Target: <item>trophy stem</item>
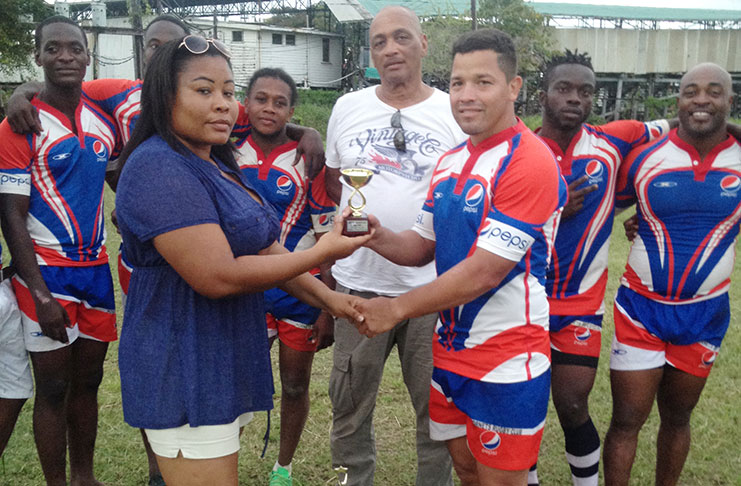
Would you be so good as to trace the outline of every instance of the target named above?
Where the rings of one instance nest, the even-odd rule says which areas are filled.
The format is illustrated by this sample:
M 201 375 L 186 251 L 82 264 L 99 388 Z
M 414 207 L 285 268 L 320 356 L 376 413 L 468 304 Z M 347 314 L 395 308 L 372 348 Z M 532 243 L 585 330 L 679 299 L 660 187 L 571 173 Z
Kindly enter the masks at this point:
M 348 205 L 352 210 L 353 216 L 359 216 L 362 214 L 362 210 L 366 205 L 366 199 L 363 193 L 358 188 L 354 187 L 352 192 L 348 200 Z M 353 206 L 352 201 L 356 194 L 361 197 L 361 204 L 358 206 Z

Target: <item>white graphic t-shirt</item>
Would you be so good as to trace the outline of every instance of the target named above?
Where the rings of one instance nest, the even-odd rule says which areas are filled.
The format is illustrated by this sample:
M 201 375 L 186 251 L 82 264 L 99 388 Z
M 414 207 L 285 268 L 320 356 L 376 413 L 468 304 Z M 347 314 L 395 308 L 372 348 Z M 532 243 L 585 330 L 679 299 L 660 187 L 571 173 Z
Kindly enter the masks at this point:
M 391 118 L 398 110 L 378 99 L 375 86 L 341 96 L 334 107 L 328 125 L 326 154 L 328 167 L 340 169 L 358 167 L 370 169 L 375 173 L 369 183 L 360 190 L 368 200 L 364 212 L 377 216 L 383 226 L 398 232 L 412 228 L 426 197 L 432 173 L 440 157 L 446 152 L 464 141 L 466 137 L 453 118 L 448 95 L 438 90 L 425 100 L 415 105 L 401 109 L 400 120 L 406 142 L 406 152 L 395 149 L 393 140 L 398 128 L 391 127 Z M 332 271 L 335 278 L 341 285 L 357 290 L 395 296 L 432 281 L 435 277 L 434 263 L 421 267 L 404 267 L 393 264 L 368 248 L 361 248 L 347 258 L 337 261 Z M 345 208 L 352 190 L 343 184 L 341 208 Z M 361 199 L 356 196 L 355 205 Z

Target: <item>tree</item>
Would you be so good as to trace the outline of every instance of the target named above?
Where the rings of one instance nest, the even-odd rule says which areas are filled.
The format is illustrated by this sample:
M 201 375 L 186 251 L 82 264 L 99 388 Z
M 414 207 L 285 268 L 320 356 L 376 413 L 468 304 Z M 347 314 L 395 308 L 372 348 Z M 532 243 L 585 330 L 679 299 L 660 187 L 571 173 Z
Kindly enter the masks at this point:
M 34 44 L 33 35 L 33 23 L 41 20 L 52 13 L 51 7 L 42 0 L 0 0 L 0 71 L 9 72 L 30 66 Z
M 552 53 L 552 42 L 551 33 L 553 29 L 547 22 L 548 18 L 540 14 L 522 0 L 480 0 L 477 12 L 479 25 L 483 28 L 490 27 L 499 29 L 513 36 L 517 49 L 519 68 L 520 72 L 532 72 L 537 70 L 540 66 Z
M 427 83 L 439 88 L 447 89 L 448 82 L 452 65 L 452 45 L 461 34 L 470 31 L 470 21 L 461 17 L 438 15 L 422 22 L 422 31 L 426 34 L 428 41 L 428 54 L 423 60 L 423 72 L 424 78 Z
M 517 50 L 520 73 L 537 71 L 542 62 L 551 55 L 551 32 L 553 28 L 547 25 L 547 17 L 539 14 L 522 0 L 479 0 L 477 7 L 477 23 L 479 28 L 497 28 L 513 36 Z M 457 37 L 471 29 L 470 16 L 466 13 L 460 16 L 440 15 L 423 20 L 422 29 L 427 36 L 429 44 L 428 54 L 423 63 L 423 71 L 425 80 L 439 86 L 447 84 L 452 63 L 451 48 Z

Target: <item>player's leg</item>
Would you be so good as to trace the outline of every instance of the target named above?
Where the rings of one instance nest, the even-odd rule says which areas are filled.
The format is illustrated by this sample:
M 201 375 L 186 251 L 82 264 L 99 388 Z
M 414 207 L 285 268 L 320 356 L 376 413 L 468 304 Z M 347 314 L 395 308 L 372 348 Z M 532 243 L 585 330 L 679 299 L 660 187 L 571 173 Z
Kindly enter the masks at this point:
M 601 345 L 601 331 L 602 315 L 596 316 L 551 316 L 552 380 L 551 388 L 553 401 L 565 438 L 566 459 L 569 463 L 574 486 L 597 486 L 599 476 L 600 440 L 599 435 L 590 417 L 588 399 L 595 380 Z
M 373 413 L 386 359 L 393 347 L 395 336 L 394 330 L 369 339 L 358 333 L 354 325 L 345 319 L 335 319 L 335 343 L 333 351 L 333 367 L 331 371 L 329 383 L 329 393 L 332 404 L 332 427 L 330 435 L 330 443 L 333 467 L 343 466 L 347 468 L 347 486 L 366 485 L 373 484 L 376 456 L 373 423 Z M 373 293 L 351 291 L 338 284 L 337 290 L 366 298 L 376 297 Z
M 93 460 L 97 433 L 98 415 L 97 392 L 103 376 L 103 365 L 108 347 L 108 343 L 80 337 L 72 346 L 72 376 L 67 405 L 67 413 L 69 444 L 71 486 L 75 486 L 103 484 L 95 479 L 93 468 Z
M 460 481 L 461 486 L 479 486 L 477 463 L 470 450 L 468 444 L 466 437 L 462 436 L 446 441 L 447 448 L 452 459 L 454 469 Z
M 657 395 L 657 403 L 661 421 L 657 441 L 656 486 L 669 486 L 677 484 L 690 447 L 690 420 L 691 414 L 698 402 L 706 381 L 705 377 L 695 376 L 667 365 Z
M 410 395 L 416 416 L 417 475 L 416 486 L 453 486 L 452 463 L 445 442 L 431 439 L 429 410 L 430 390 L 429 384 L 432 378 L 433 363 L 432 358 L 432 338 L 437 320 L 437 314 L 427 314 L 398 325 L 395 330 L 397 334 L 396 341 L 405 384 Z
M 66 405 L 65 401 L 71 376 L 72 351 L 70 346 L 43 352 L 30 352 L 36 388 L 33 415 L 33 425 L 34 437 L 42 469 L 48 486 L 67 485 L 66 467 L 67 437 Z
M 627 485 L 635 456 L 639 432 L 650 412 L 663 375 L 666 358 L 666 344 L 658 337 L 645 328 L 644 322 L 663 322 L 663 316 L 656 316 L 656 303 L 647 299 L 624 287 L 620 287 L 615 298 L 614 312 L 615 332 L 612 344 L 610 363 L 610 374 L 613 405 L 610 425 L 606 435 L 603 456 L 605 481 L 606 485 Z
M 0 457 L 1 457 L 11 435 L 21 410 L 27 399 L 16 399 L 0 398 Z
M 469 448 L 466 436 L 466 424 L 469 418 L 457 408 L 451 397 L 453 392 L 450 387 L 447 372 L 433 368 L 433 375 L 430 383 L 429 392 L 430 435 L 433 440 L 445 441 L 455 471 L 460 481 L 461 486 L 477 486 L 478 480 L 476 461 Z
M 76 293 L 81 301 L 78 305 L 77 312 L 80 337 L 72 346 L 72 378 L 68 397 L 67 412 L 70 459 L 70 476 L 72 486 L 95 485 L 101 484 L 94 478 L 93 461 L 97 433 L 98 415 L 97 392 L 103 377 L 103 364 L 107 353 L 108 343 L 117 340 L 114 290 L 109 266 L 106 264 L 88 267 L 66 269 L 68 276 L 67 280 L 77 286 Z
M 21 317 L 16 300 L 11 287 L 10 276 L 6 268 L 0 275 L 3 279 L 0 283 L 0 457 L 6 447 L 22 408 L 27 399 L 33 395 L 33 382 L 28 355 L 24 343 Z
M 570 468 L 573 482 L 575 486 L 598 485 L 600 452 L 600 438 L 590 416 L 588 406 L 588 398 L 594 383 L 597 369 L 586 366 L 563 364 L 558 364 L 554 362 L 552 366 L 552 395 L 555 408 L 564 433 L 566 455 Z
M 309 389 L 314 351 L 302 351 L 294 349 L 281 340 L 279 354 L 279 364 L 281 384 L 280 437 L 280 448 L 278 458 L 279 465 L 285 467 L 290 465 L 297 447 L 309 413 L 310 405 Z
M 605 480 L 605 485 L 628 485 L 632 466 L 635 456 L 639 431 L 649 415 L 663 372 L 663 368 L 656 368 L 651 370 L 627 371 L 611 370 L 610 374 L 613 405 L 612 415 L 610 425 L 606 435 L 603 455 Z

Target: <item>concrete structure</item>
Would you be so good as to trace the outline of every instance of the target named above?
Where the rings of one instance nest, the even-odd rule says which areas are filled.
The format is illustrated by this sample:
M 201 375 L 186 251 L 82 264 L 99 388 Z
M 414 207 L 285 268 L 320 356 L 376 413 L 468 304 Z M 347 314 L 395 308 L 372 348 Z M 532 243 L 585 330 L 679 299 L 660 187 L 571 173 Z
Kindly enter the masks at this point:
M 245 87 L 253 72 L 262 67 L 279 67 L 285 69 L 300 86 L 315 88 L 339 88 L 341 83 L 343 56 L 343 39 L 341 35 L 304 28 L 284 28 L 260 24 L 249 24 L 238 22 L 220 22 L 216 24 L 206 19 L 186 19 L 187 23 L 208 37 L 213 37 L 215 31 L 219 39 L 225 43 L 232 53 L 232 64 L 237 84 Z M 87 27 L 89 48 L 93 54 L 93 61 L 87 72 L 87 79 L 106 78 L 135 78 L 133 43 L 133 31 L 129 19 L 113 18 L 106 19 L 106 28 L 92 29 Z M 33 69 L 25 73 L 0 74 L 0 83 L 4 84 L 43 79 L 43 74 L 40 69 Z M 103 33 L 110 32 L 130 32 L 117 34 Z M 143 26 L 151 19 L 144 18 Z

